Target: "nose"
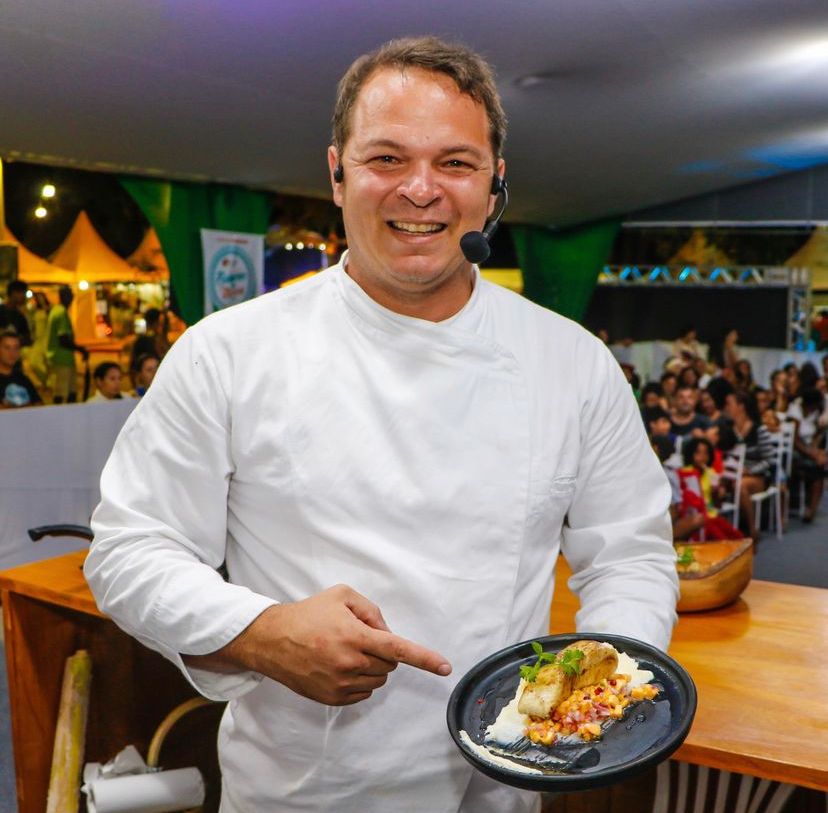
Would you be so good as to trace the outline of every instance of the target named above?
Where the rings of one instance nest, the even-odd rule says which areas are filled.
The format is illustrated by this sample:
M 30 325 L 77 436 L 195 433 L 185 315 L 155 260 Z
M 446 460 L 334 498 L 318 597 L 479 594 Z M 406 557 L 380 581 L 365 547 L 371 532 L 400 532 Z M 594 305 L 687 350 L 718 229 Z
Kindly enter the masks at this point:
M 397 192 L 398 196 L 406 199 L 419 208 L 424 208 L 440 200 L 443 194 L 432 167 L 426 163 L 413 163 L 398 186 Z

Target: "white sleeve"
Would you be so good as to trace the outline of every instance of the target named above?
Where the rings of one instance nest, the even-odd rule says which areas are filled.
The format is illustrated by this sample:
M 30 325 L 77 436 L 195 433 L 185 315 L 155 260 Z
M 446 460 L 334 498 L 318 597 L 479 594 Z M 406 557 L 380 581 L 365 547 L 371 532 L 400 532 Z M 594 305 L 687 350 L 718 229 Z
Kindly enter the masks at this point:
M 666 476 L 647 439 L 632 391 L 611 354 L 602 351 L 584 371 L 587 392 L 581 414 L 581 451 L 576 488 L 562 535 L 562 550 L 574 573 L 568 585 L 580 597 L 581 607 L 576 617 L 576 629 L 585 632 L 604 632 L 637 638 L 666 651 L 675 624 L 678 583 L 669 512 L 671 492 Z
M 128 419 L 117 440 L 101 477 L 101 500 L 91 520 L 95 537 L 83 570 L 100 609 L 129 634 L 175 663 L 199 692 L 213 699 L 223 700 L 238 696 L 257 685 L 262 676 L 249 672 L 222 674 L 186 667 L 180 654 L 200 655 L 214 652 L 232 640 L 274 601 L 245 587 L 225 582 L 216 570 L 225 559 L 228 484 L 234 472 L 230 449 L 228 382 L 223 381 L 198 328 L 188 330 L 169 351 L 150 389 Z

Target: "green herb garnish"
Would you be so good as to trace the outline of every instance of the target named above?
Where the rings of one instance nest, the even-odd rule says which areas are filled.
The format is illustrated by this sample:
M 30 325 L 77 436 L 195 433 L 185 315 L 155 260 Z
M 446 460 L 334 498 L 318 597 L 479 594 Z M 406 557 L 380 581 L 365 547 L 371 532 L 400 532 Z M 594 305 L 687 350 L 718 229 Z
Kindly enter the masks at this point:
M 695 561 L 695 557 L 692 548 L 688 547 L 682 547 L 680 553 L 677 554 L 677 564 L 684 566 L 689 566 Z
M 537 660 L 534 665 L 520 665 L 520 676 L 528 682 L 534 682 L 544 664 L 554 664 L 559 666 L 567 676 L 576 676 L 581 672 L 580 663 L 584 656 L 583 650 L 565 650 L 560 655 L 544 652 L 540 643 L 532 642 L 531 646 L 537 656 Z

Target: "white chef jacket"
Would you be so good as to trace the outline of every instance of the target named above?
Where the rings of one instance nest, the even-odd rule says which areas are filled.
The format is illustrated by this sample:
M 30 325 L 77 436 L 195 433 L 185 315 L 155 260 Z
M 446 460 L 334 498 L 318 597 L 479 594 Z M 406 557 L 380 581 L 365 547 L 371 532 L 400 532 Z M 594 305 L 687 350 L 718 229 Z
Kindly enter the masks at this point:
M 482 279 L 476 269 L 472 297 L 457 315 L 438 324 L 398 314 L 375 303 L 339 265 L 295 285 L 209 316 L 184 333 L 164 360 L 152 386 L 127 420 L 101 478 L 102 499 L 91 521 L 96 535 L 84 571 L 102 611 L 133 636 L 175 662 L 200 693 L 229 701 L 219 732 L 223 812 L 254 811 L 509 813 L 537 809 L 538 797 L 494 783 L 464 762 L 447 731 L 444 713 L 452 687 L 473 664 L 506 645 L 546 634 L 556 557 L 562 549 L 574 571 L 570 586 L 580 595 L 579 630 L 631 635 L 666 649 L 675 619 L 677 584 L 668 514 L 670 488 L 648 443 L 629 385 L 605 346 L 576 324 Z M 454 667 L 447 679 L 402 665 L 370 699 L 348 707 L 326 707 L 254 673 L 220 674 L 184 667 L 180 654 L 209 654 L 229 642 L 271 604 L 303 599 L 337 583 L 346 583 L 379 605 L 391 630 L 444 654 Z M 214 571 L 225 559 L 229 584 Z

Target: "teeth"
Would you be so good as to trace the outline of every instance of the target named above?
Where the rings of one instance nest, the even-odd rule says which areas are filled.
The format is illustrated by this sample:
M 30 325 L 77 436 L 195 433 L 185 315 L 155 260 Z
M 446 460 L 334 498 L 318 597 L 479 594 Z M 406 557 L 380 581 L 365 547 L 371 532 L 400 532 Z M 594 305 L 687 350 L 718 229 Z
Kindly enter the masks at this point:
M 401 231 L 413 233 L 432 233 L 444 230 L 444 224 L 411 223 L 399 221 L 391 221 L 392 227 Z

